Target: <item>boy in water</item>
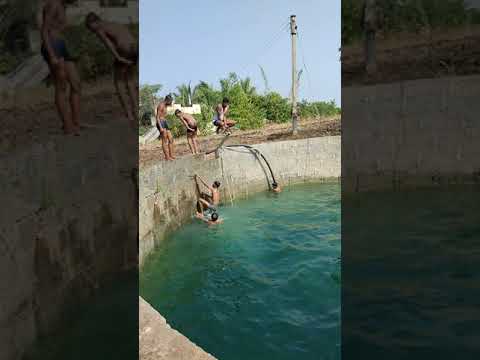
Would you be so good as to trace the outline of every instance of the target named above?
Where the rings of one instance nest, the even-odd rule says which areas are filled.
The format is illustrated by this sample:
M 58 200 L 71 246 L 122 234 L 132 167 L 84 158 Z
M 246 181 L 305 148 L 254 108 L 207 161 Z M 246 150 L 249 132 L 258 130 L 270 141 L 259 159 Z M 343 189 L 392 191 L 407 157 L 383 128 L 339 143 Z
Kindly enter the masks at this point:
M 218 104 L 215 110 L 216 112 L 213 121 L 213 125 L 217 127 L 216 133 L 218 134 L 222 129 L 224 133 L 230 134 L 230 127 L 235 126 L 236 122 L 227 118 L 226 116 L 229 110 L 229 99 L 225 97 L 222 101 L 222 103 Z
M 157 107 L 157 111 L 156 118 L 157 122 L 156 125 L 158 130 L 159 130 L 162 141 L 162 147 L 165 157 L 166 161 L 171 161 L 175 159 L 174 152 L 173 141 L 173 137 L 169 128 L 168 124 L 166 120 L 167 111 L 167 107 L 172 105 L 173 99 L 171 95 L 167 95 L 163 101 L 161 101 Z
M 194 176 L 198 193 L 201 199 L 203 199 L 211 203 L 217 207 L 220 202 L 220 193 L 219 189 L 221 185 L 219 181 L 215 181 L 210 187 L 200 176 L 196 175 Z M 206 193 L 200 191 L 198 180 L 199 180 L 207 187 L 210 192 L 210 194 L 206 194 Z
M 282 191 L 280 186 L 274 181 L 272 184 L 272 186 L 271 191 L 275 193 L 280 193 Z
M 197 138 L 198 128 L 197 123 L 195 119 L 192 115 L 183 113 L 181 110 L 177 109 L 175 112 L 175 114 L 180 120 L 186 128 L 187 132 L 187 139 L 191 152 L 195 155 L 199 153 L 198 149 L 198 145 Z
M 51 76 L 54 82 L 55 90 L 55 104 L 60 117 L 63 123 L 63 130 L 66 135 L 72 134 L 79 135 L 80 127 L 80 104 L 81 84 L 74 60 L 68 51 L 66 42 L 64 38 L 64 32 L 67 26 L 66 11 L 66 5 L 72 1 L 64 0 L 47 0 L 42 9 L 41 34 L 42 43 L 41 50 L 41 55 L 48 64 Z M 69 101 L 67 101 L 67 95 L 69 87 Z
M 90 12 L 86 17 L 85 23 L 88 29 L 96 34 L 113 55 L 115 59 L 114 66 L 114 83 L 120 103 L 124 111 L 131 126 L 135 129 L 138 124 L 138 101 L 137 74 L 136 67 L 138 60 L 138 45 L 135 39 L 126 26 L 113 23 L 102 20 L 97 14 Z M 121 88 L 120 82 L 123 82 L 124 89 Z
M 221 223 L 224 221 L 221 219 L 219 219 L 218 213 L 217 213 L 215 208 L 207 201 L 203 199 L 199 199 L 197 203 L 197 206 L 196 217 L 201 220 L 205 222 L 209 225 L 216 225 Z

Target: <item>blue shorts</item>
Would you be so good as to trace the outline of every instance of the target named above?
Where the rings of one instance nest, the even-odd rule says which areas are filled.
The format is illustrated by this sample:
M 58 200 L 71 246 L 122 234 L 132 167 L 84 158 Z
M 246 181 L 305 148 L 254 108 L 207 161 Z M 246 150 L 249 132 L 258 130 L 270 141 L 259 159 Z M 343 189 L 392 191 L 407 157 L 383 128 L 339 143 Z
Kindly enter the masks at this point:
M 157 128 L 161 133 L 161 129 L 170 130 L 167 122 L 165 119 L 161 119 L 163 120 L 159 120 L 161 121 L 156 123 Z
M 68 51 L 65 40 L 61 39 L 52 39 L 50 42 L 53 49 L 54 54 L 59 58 L 63 58 L 65 62 L 66 61 L 71 61 L 75 60 L 73 58 Z M 41 54 L 44 59 L 47 63 L 50 63 L 50 59 L 48 51 L 45 44 L 43 42 L 41 49 Z

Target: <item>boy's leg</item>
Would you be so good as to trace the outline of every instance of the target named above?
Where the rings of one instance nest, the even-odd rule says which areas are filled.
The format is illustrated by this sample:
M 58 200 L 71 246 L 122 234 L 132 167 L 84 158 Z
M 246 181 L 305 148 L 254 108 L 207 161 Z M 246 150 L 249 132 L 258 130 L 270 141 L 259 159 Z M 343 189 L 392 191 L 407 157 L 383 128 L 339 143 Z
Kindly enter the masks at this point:
M 192 136 L 189 134 L 187 134 L 187 140 L 190 150 L 193 153 L 191 154 L 195 154 L 195 151 L 194 150 Z
M 199 154 L 197 138 L 196 132 L 192 137 L 192 141 L 195 154 Z
M 68 60 L 65 64 L 66 71 L 70 85 L 70 102 L 72 121 L 73 125 L 78 132 L 80 129 L 80 108 L 81 86 L 81 81 L 75 63 Z
M 71 116 L 71 115 L 67 106 L 67 90 L 68 80 L 64 61 L 60 60 L 59 64 L 50 67 L 51 74 L 53 75 L 55 88 L 55 104 L 60 117 L 63 123 L 63 129 L 66 134 L 70 134 L 75 131 Z
M 167 133 L 168 141 L 168 147 L 171 160 L 172 159 L 176 159 L 175 154 L 174 156 L 174 151 L 173 136 L 170 130 L 167 130 L 166 133 Z
M 168 141 L 167 130 L 163 129 L 160 130 L 162 141 L 162 148 L 165 158 L 166 161 L 171 160 L 169 153 L 168 144 L 167 146 Z
M 131 116 L 129 110 L 128 105 L 127 105 L 129 100 L 122 90 L 120 86 L 120 81 L 127 82 L 126 68 L 123 64 L 115 63 L 114 68 L 114 83 L 115 87 L 120 103 L 129 122 L 132 122 Z
M 136 70 L 135 66 L 128 66 L 126 72 L 126 84 L 129 101 L 129 105 L 132 116 L 133 124 L 131 125 L 136 126 L 138 123 L 138 96 L 136 84 Z

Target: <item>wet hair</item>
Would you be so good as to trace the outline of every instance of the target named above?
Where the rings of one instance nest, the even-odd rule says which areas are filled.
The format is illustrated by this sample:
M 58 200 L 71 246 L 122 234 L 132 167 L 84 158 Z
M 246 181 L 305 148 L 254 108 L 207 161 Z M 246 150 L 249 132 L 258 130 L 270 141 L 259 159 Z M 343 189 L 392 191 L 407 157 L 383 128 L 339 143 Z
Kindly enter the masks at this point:
M 224 97 L 222 101 L 223 104 L 229 104 L 229 99 L 226 97 Z
M 275 182 L 273 182 L 272 185 L 273 189 L 276 189 L 278 186 L 279 185 Z
M 177 116 L 183 112 L 179 109 L 178 108 L 175 112 L 176 117 Z
M 219 181 L 215 181 L 213 184 L 213 187 L 218 188 L 222 185 L 221 184 Z
M 86 17 L 85 20 L 85 24 L 88 26 L 92 24 L 93 23 L 100 21 L 101 19 L 97 14 L 93 12 L 89 12 Z
M 218 215 L 216 212 L 213 212 L 211 216 L 211 220 L 215 222 L 216 221 L 217 221 L 219 216 Z

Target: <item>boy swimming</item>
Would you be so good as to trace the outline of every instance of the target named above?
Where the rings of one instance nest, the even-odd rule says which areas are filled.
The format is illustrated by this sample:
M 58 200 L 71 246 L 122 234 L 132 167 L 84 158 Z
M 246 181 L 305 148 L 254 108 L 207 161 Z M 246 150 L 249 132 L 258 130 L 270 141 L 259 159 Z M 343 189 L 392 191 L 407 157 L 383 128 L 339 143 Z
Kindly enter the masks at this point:
M 201 220 L 205 222 L 209 225 L 215 225 L 219 224 L 223 222 L 223 219 L 220 219 L 216 210 L 209 202 L 203 199 L 199 199 L 197 203 L 197 206 L 196 217 Z

